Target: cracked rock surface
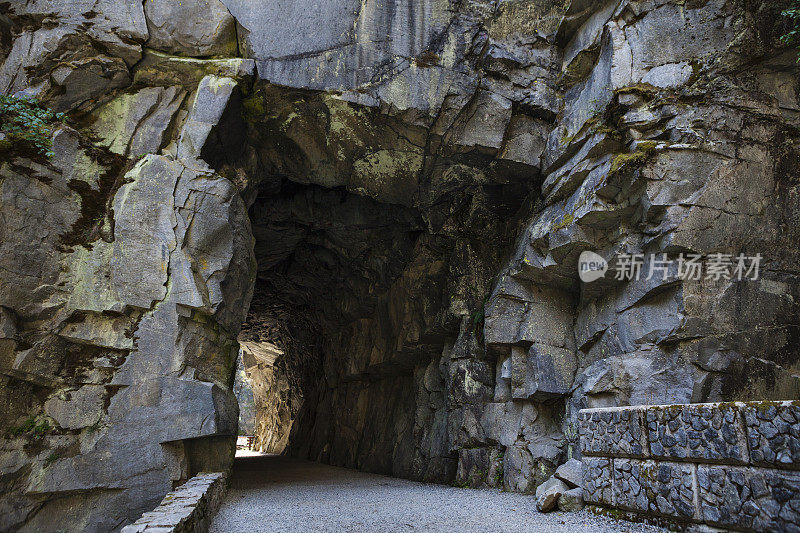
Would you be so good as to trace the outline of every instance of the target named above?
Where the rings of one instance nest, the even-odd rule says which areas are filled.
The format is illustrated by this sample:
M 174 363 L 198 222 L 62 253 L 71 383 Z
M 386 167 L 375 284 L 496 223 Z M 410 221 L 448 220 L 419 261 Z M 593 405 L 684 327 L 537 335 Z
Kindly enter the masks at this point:
M 82 531 L 114 531 L 154 507 L 176 485 L 203 470 L 225 470 L 231 462 L 238 417 L 233 382 L 240 346 L 243 371 L 252 379 L 258 447 L 331 464 L 422 480 L 533 493 L 562 463 L 583 453 L 576 434 L 579 408 L 800 398 L 798 279 L 800 122 L 796 52 L 779 44 L 787 1 L 559 0 L 354 0 L 245 2 L 241 0 L 0 2 L 0 93 L 35 97 L 70 118 L 52 129 L 52 158 L 0 142 L 0 426 L 0 530 L 46 531 L 54 516 Z M 651 253 L 674 261 L 681 254 L 762 255 L 759 279 L 682 279 L 674 267 L 648 277 Z M 613 262 L 621 254 L 647 254 L 642 279 L 581 282 L 576 260 L 586 250 Z M 628 433 L 652 421 L 676 440 L 663 457 L 680 458 L 683 435 L 716 427 L 718 420 L 648 420 L 644 409 L 633 419 L 596 418 L 599 447 L 618 421 Z M 583 488 L 586 502 L 611 498 L 610 464 L 591 458 L 597 485 Z M 794 440 L 776 441 L 767 430 L 752 443 L 780 451 L 757 458 L 766 465 L 793 457 Z M 725 437 L 708 436 L 705 454 L 736 456 Z M 625 454 L 637 469 L 647 436 L 637 434 Z M 628 506 L 683 505 L 675 498 Z

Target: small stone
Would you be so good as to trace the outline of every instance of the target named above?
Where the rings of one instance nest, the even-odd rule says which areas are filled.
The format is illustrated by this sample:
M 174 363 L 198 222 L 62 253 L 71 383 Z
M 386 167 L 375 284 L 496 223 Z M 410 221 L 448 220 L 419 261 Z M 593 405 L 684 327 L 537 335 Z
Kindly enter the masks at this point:
M 782 451 L 777 454 L 777 462 L 782 464 L 789 465 L 793 464 L 793 462 L 794 462 L 792 457 L 789 453 L 785 451 Z
M 582 510 L 584 506 L 583 495 L 583 490 L 579 487 L 571 489 L 563 493 L 558 500 L 558 509 L 563 512 L 576 512 Z
M 772 439 L 777 433 L 777 429 L 773 424 L 768 422 L 761 425 L 759 430 L 762 435 L 768 439 Z

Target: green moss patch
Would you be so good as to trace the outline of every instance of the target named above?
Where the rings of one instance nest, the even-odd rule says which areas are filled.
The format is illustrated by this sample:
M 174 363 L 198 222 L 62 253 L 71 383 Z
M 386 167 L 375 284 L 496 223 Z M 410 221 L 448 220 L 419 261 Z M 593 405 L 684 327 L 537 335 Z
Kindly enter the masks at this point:
M 502 464 L 497 467 L 497 468 L 495 472 L 495 486 L 498 487 L 503 488 L 504 484 L 504 469 L 502 465 Z
M 649 159 L 656 150 L 657 144 L 655 141 L 643 141 L 638 144 L 634 152 L 617 154 L 613 159 L 609 173 L 610 176 L 623 171 L 630 171 L 640 167 Z
M 782 35 L 780 39 L 783 44 L 795 47 L 800 50 L 800 0 L 792 0 L 790 7 L 781 12 L 782 16 L 789 20 L 789 30 L 786 34 Z M 798 61 L 800 64 L 800 52 L 798 54 Z
M 266 118 L 269 109 L 267 99 L 262 90 L 257 89 L 248 95 L 246 95 L 242 102 L 243 108 L 243 118 L 250 123 L 254 123 Z
M 423 68 L 428 68 L 433 67 L 439 64 L 441 60 L 439 56 L 435 53 L 427 49 L 414 59 L 415 66 Z
M 39 440 L 42 438 L 51 430 L 51 426 L 47 420 L 38 420 L 34 417 L 30 417 L 19 425 L 8 428 L 7 432 L 9 436 L 25 436 L 33 440 Z
M 660 90 L 656 87 L 648 83 L 640 83 L 620 88 L 615 90 L 615 94 L 634 94 L 649 100 L 653 98 L 659 94 Z

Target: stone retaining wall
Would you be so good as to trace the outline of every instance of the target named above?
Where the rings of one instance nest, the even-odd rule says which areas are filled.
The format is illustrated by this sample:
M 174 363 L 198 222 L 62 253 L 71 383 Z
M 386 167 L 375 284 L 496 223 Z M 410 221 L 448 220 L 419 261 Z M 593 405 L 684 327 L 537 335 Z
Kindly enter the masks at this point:
M 703 523 L 717 527 L 748 531 L 800 531 L 800 401 L 699 404 L 586 409 L 579 412 L 580 443 L 584 466 L 584 501 L 595 505 L 643 514 L 684 524 Z
M 212 519 L 219 507 L 224 496 L 227 478 L 225 473 L 213 472 L 215 473 L 201 473 L 195 476 L 175 490 L 167 494 L 160 505 L 152 511 L 145 513 L 137 522 L 122 529 L 122 533 L 156 532 L 161 533 L 205 533 L 209 528 Z

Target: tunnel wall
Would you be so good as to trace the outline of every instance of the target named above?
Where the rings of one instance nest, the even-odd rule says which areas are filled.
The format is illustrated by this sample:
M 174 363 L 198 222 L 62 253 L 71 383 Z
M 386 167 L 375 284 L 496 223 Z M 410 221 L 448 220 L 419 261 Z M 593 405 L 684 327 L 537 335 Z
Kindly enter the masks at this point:
M 508 2 L 484 19 L 476 6 L 457 13 L 450 26 L 463 28 L 457 36 L 446 32 L 434 46 L 453 55 L 426 56 L 395 76 L 375 78 L 376 88 L 351 91 L 352 81 L 323 73 L 314 83 L 334 85 L 348 101 L 381 105 L 381 114 L 314 96 L 299 104 L 268 98 L 273 130 L 301 152 L 291 161 L 273 158 L 282 173 L 298 173 L 298 181 L 335 185 L 376 199 L 409 205 L 421 214 L 423 231 L 403 271 L 367 315 L 336 323 L 326 338 L 323 372 L 315 397 L 296 423 L 290 450 L 304 457 L 425 479 L 434 456 L 438 470 L 457 482 L 532 492 L 566 457 L 579 456 L 576 415 L 580 408 L 640 404 L 797 398 L 797 276 L 793 266 L 797 211 L 793 162 L 796 152 L 796 84 L 792 56 L 773 44 L 780 29 L 776 5 L 716 1 L 683 7 L 671 2 L 624 2 L 588 7 L 581 4 Z M 413 195 L 387 194 L 382 181 L 364 182 L 364 164 L 385 176 L 411 152 L 422 158 Z M 579 256 L 589 250 L 608 263 L 609 274 L 594 282 L 581 281 L 577 269 Z M 765 257 L 758 279 L 732 276 L 737 257 Z M 641 276 L 617 277 L 619 256 L 642 256 Z M 678 271 L 687 256 L 700 256 L 705 268 L 697 278 Z M 708 275 L 714 257 L 732 262 L 727 274 Z M 472 95 L 466 102 L 453 95 L 417 89 L 443 86 Z M 312 112 L 326 119 L 318 130 L 299 127 Z M 394 437 L 375 461 L 375 446 L 386 434 Z M 504 212 L 497 195 L 520 199 Z M 433 121 L 418 112 L 429 107 L 440 110 Z M 534 14 L 524 28 L 515 24 L 521 13 Z M 271 68 L 258 73 L 266 79 L 283 79 Z M 410 406 L 399 416 L 394 406 L 402 404 Z M 396 131 L 404 134 L 389 147 Z
M 138 83 L 151 83 L 118 95 L 83 127 L 76 118 L 43 126 L 52 140 L 51 155 L 39 153 L 18 140 L 5 148 L 0 165 L 2 275 L 0 279 L 0 417 L 3 429 L 0 480 L 0 531 L 53 531 L 56 524 L 80 531 L 115 531 L 155 507 L 168 491 L 202 471 L 225 471 L 232 466 L 239 410 L 232 388 L 238 350 L 237 336 L 250 301 L 255 273 L 252 235 L 246 205 L 235 185 L 198 158 L 212 128 L 235 98 L 236 86 L 254 67 L 243 60 L 208 61 L 189 65 L 168 57 L 153 71 L 167 87 L 151 80 L 141 64 Z M 62 40 L 83 35 L 65 19 L 55 30 Z M 107 35 L 124 52 L 141 59 L 141 48 Z M 8 84 L 9 62 L 26 59 L 12 53 L 4 65 L 3 84 Z M 19 39 L 51 30 L 26 28 Z M 67 18 L 77 6 L 70 3 L 60 15 Z

